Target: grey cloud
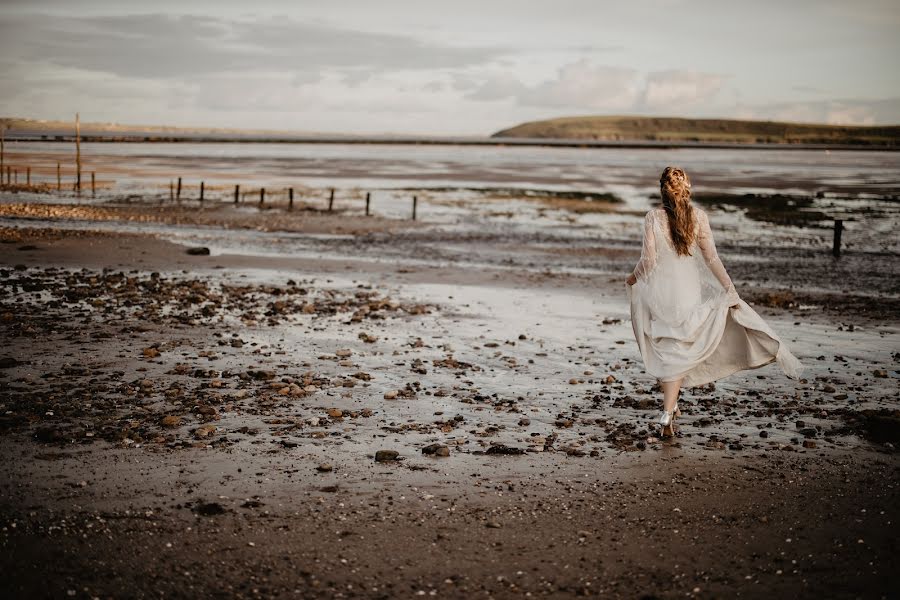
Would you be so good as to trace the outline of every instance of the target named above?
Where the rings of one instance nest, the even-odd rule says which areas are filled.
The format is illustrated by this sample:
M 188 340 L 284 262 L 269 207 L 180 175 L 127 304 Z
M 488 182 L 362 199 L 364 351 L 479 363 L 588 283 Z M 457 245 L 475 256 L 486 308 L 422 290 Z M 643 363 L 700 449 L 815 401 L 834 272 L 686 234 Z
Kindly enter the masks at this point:
M 4 54 L 29 62 L 113 74 L 123 77 L 156 78 L 174 78 L 230 72 L 276 71 L 281 72 L 313 71 L 323 69 L 415 70 L 464 67 L 497 58 L 509 50 L 494 48 L 454 47 L 427 43 L 410 36 L 364 32 L 282 19 L 253 22 L 192 16 L 137 15 L 86 17 L 28 15 L 7 16 L 0 25 L 0 48 Z

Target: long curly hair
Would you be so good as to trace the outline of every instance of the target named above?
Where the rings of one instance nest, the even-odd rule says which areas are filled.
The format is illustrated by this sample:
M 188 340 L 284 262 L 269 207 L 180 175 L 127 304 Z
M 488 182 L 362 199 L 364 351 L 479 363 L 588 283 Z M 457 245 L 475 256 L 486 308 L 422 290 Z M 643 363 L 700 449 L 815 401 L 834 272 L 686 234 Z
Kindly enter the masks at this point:
M 660 188 L 663 207 L 668 217 L 669 228 L 673 244 L 678 255 L 690 255 L 690 248 L 695 240 L 696 232 L 696 219 L 691 202 L 691 184 L 688 176 L 684 170 L 678 167 L 667 166 L 660 177 Z

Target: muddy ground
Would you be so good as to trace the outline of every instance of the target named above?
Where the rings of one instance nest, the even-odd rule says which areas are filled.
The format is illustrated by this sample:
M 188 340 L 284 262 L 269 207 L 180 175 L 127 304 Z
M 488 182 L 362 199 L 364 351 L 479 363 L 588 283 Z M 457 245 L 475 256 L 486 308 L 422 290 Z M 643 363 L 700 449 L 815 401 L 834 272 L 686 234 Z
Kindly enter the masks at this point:
M 0 230 L 0 456 L 0 568 L 6 597 L 573 597 L 892 597 L 898 515 L 897 306 L 888 288 L 866 293 L 839 293 L 831 285 L 782 285 L 787 274 L 735 263 L 739 288 L 809 368 L 803 381 L 788 380 L 772 365 L 683 393 L 679 436 L 661 441 L 653 425 L 660 394 L 641 367 L 628 322 L 622 278 L 527 268 L 503 260 L 435 265 L 411 260 L 429 232 L 405 223 L 386 223 L 400 252 L 384 257 L 384 240 L 357 230 L 358 256 L 188 255 L 186 248 L 151 235 L 30 227 Z M 612 246 L 584 251 L 615 266 L 634 261 L 635 253 Z M 335 216 L 304 214 L 304 233 L 331 230 Z

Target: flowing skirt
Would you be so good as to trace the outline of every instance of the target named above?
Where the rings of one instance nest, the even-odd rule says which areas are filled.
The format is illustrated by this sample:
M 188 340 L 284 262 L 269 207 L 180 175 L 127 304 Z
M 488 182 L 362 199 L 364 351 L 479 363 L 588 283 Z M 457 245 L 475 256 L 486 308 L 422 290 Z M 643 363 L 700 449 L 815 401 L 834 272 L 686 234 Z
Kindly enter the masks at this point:
M 692 310 L 674 320 L 662 306 L 653 311 L 647 296 L 645 282 L 639 282 L 628 288 L 633 330 L 647 371 L 661 381 L 670 381 L 684 378 L 682 385 L 686 387 L 699 386 L 725 377 L 738 371 L 758 368 L 775 361 L 789 378 L 799 378 L 803 368 L 801 364 L 755 310 L 741 299 L 735 307 L 728 307 L 729 300 L 723 295 L 715 296 L 702 303 L 693 304 Z

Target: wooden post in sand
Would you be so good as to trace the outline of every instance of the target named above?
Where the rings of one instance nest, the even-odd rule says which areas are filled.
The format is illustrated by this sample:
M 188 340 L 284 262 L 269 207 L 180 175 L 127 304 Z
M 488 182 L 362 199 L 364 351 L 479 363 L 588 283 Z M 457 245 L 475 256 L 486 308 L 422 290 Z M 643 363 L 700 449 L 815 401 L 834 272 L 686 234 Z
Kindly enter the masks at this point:
M 76 181 L 75 188 L 79 195 L 81 191 L 81 167 L 80 144 L 80 117 L 79 113 L 76 113 L 75 127 L 76 131 Z
M 204 199 L 204 192 L 205 186 L 203 181 L 201 181 L 200 184 L 200 190 L 199 201 L 202 203 Z
M 368 216 L 370 215 L 370 192 L 367 192 L 366 194 L 365 215 Z
M 841 235 L 842 235 L 843 223 L 841 219 L 836 219 L 834 223 L 834 229 L 833 248 L 832 252 L 834 257 L 840 257 Z
M 333 209 L 334 195 L 335 190 L 332 188 L 330 191 L 329 201 L 328 206 L 328 210 L 330 213 Z
M 31 168 L 30 166 L 26 168 L 26 182 L 27 186 L 31 187 Z
M 259 206 L 262 207 L 264 203 L 265 193 L 265 188 L 260 188 Z
M 294 192 L 293 188 L 289 188 L 288 192 L 289 196 L 289 207 L 288 205 L 289 210 L 293 210 L 294 200 Z
M 239 185 L 235 185 L 234 196 L 234 203 L 236 206 L 239 202 L 240 196 L 240 185 L 238 184 Z
M 91 186 L 92 196 L 96 196 L 96 182 L 95 171 L 91 171 Z
M 5 125 L 0 125 L 0 183 L 2 183 L 2 178 L 4 170 L 5 158 L 5 149 L 4 145 L 5 129 Z
M 412 208 L 412 220 L 414 221 L 416 220 L 417 206 L 417 197 L 413 195 Z
M 169 197 L 170 201 L 174 201 L 174 181 L 170 179 L 169 186 Z
M 57 191 L 61 191 L 61 166 L 59 162 L 57 164 L 56 174 L 57 176 Z

